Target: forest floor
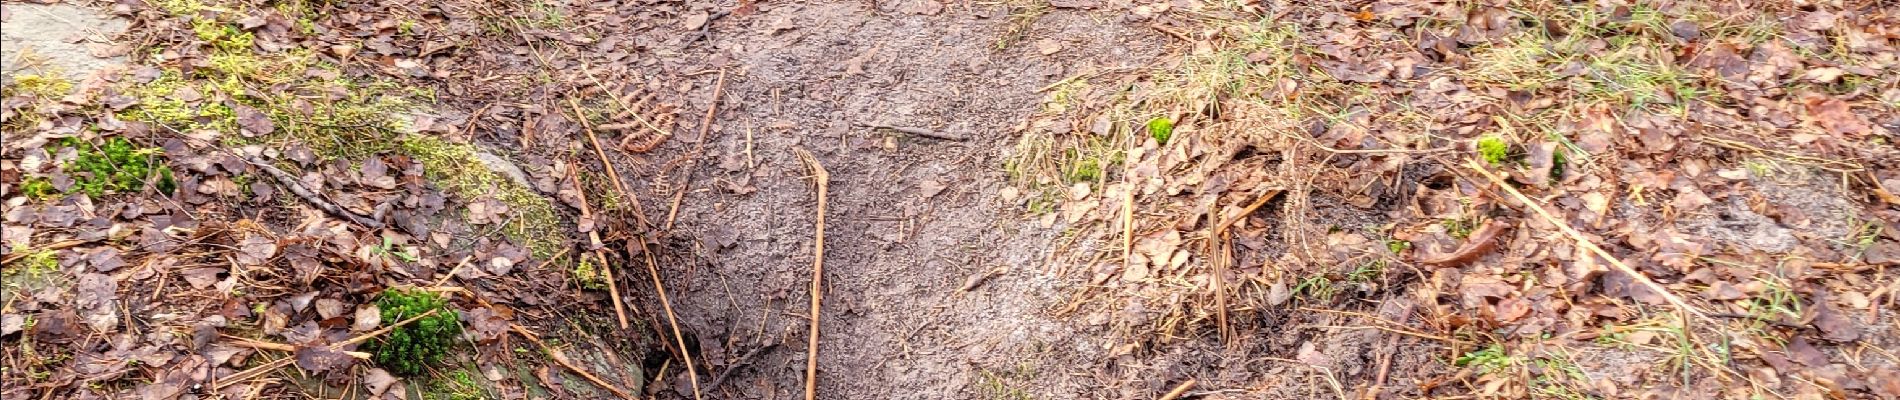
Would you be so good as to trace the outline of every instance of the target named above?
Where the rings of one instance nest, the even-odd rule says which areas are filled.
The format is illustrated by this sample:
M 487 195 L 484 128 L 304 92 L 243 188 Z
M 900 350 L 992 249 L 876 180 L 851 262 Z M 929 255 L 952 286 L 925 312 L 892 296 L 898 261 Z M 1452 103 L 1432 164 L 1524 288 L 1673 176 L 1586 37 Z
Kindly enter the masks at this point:
M 1900 145 L 1900 10 L 1882 1 L 1370 1 L 1340 2 L 1145 0 L 623 1 L 122 0 L 0 3 L 5 91 L 0 100 L 2 398 L 788 399 L 806 397 L 810 364 L 818 399 L 1900 398 Z

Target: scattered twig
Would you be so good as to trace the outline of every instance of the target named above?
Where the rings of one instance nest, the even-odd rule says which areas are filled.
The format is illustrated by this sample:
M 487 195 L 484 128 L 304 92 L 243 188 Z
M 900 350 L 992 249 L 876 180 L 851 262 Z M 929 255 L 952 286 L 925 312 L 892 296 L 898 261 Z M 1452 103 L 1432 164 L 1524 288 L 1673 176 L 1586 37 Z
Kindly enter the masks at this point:
M 1635 282 L 1654 292 L 1676 308 L 1710 323 L 1718 323 L 1712 317 L 1683 300 L 1646 275 L 1624 263 L 1613 255 L 1595 244 L 1581 233 L 1572 227 L 1564 220 L 1553 215 L 1541 204 L 1523 194 L 1495 174 L 1486 169 L 1480 160 L 1471 157 L 1467 162 L 1466 167 L 1477 172 L 1529 209 L 1578 243 L 1582 247 L 1603 259 L 1619 272 L 1629 275 Z
M 802 147 L 792 148 L 811 171 L 816 186 L 817 198 L 814 257 L 810 304 L 808 342 L 808 355 L 805 384 L 805 400 L 812 400 L 816 399 L 816 374 L 818 355 L 820 310 L 823 294 L 822 287 L 823 265 L 824 260 L 825 216 L 827 208 L 829 174 L 813 155 Z
M 1196 379 L 1191 378 L 1174 387 L 1174 388 L 1157 399 L 1160 400 L 1173 400 L 1181 397 L 1189 390 L 1193 388 L 1197 383 Z
M 622 389 L 609 383 L 585 369 L 575 364 L 559 350 L 549 346 L 537 336 L 519 324 L 511 324 L 511 330 L 522 336 L 539 347 L 557 363 L 581 376 L 592 383 L 613 393 L 620 398 L 629 399 L 635 398 Z
M 958 290 L 960 292 L 967 292 L 976 289 L 991 279 L 1005 273 L 1009 269 L 1006 267 L 997 267 L 969 277 L 965 282 Z
M 230 344 L 257 349 L 293 352 L 297 351 L 298 346 L 287 344 L 260 341 L 251 339 L 228 335 L 221 334 L 221 336 L 231 340 Z M 366 352 L 352 351 L 342 351 L 340 352 L 357 359 L 369 359 L 372 355 Z
M 897 132 L 920 137 L 951 141 L 966 141 L 968 138 L 958 135 L 940 132 L 922 128 L 894 126 L 889 125 L 873 124 L 859 122 L 854 124 L 862 127 L 866 127 L 874 129 L 886 129 Z
M 541 262 L 534 268 L 527 270 L 530 271 L 534 271 L 541 270 L 550 264 L 572 251 L 572 246 L 563 246 L 561 251 Z
M 1797 163 L 1810 165 L 1834 172 L 1857 172 L 1866 170 L 1865 166 L 1851 161 L 1815 156 L 1792 152 L 1764 148 L 1742 141 L 1732 140 L 1706 135 L 1697 135 L 1696 140 L 1717 146 L 1740 151 L 1745 151 L 1776 156 Z
M 687 370 L 694 392 L 695 399 L 701 399 L 701 390 L 697 380 L 697 374 L 695 370 L 695 365 L 691 360 L 691 356 L 678 323 L 676 315 L 671 306 L 667 292 L 659 276 L 652 249 L 643 249 L 642 253 L 645 255 L 646 265 L 651 277 L 655 292 L 661 301 L 676 342 Z M 642 247 L 646 242 L 642 241 Z
M 694 156 L 689 163 L 684 173 L 686 179 L 682 181 L 679 188 L 675 194 L 664 225 L 661 231 L 671 231 L 685 194 L 690 188 L 692 175 L 697 168 L 698 161 L 703 153 L 703 146 L 711 131 L 712 121 L 718 110 L 719 103 L 723 94 L 723 90 L 726 73 L 726 69 L 721 69 L 717 78 L 712 100 L 702 120 L 698 136 L 694 148 Z
M 321 210 L 372 230 L 382 229 L 386 225 L 377 219 L 360 215 L 345 209 L 323 198 L 318 194 L 303 186 L 297 178 L 286 172 L 266 162 L 250 158 L 244 158 L 247 162 L 264 171 L 293 193 L 306 202 Z
M 745 140 L 744 153 L 748 170 L 749 171 L 756 168 L 753 152 L 754 143 L 753 138 L 753 129 L 749 121 L 745 131 Z
M 1121 250 L 1122 256 L 1122 271 L 1131 269 L 1134 228 L 1134 220 L 1133 216 L 1135 207 L 1135 194 L 1136 188 L 1134 183 L 1128 183 L 1124 189 L 1121 214 L 1122 236 Z M 1131 167 L 1124 166 L 1124 176 L 1128 176 Z M 1134 163 L 1124 163 L 1130 165 Z
M 590 122 L 586 118 L 574 97 L 569 97 L 568 102 L 573 110 L 576 119 L 583 126 L 583 130 L 588 137 L 588 141 L 599 161 L 606 171 L 611 182 L 618 195 L 634 205 L 634 216 L 637 222 L 643 227 L 651 226 L 646 220 L 637 198 L 630 195 L 631 192 L 626 189 L 615 167 L 605 153 L 596 136 Z M 577 191 L 581 190 L 576 182 Z
M 272 361 L 219 379 L 212 385 L 214 390 L 219 390 L 232 384 L 252 379 L 288 365 L 295 361 L 295 357 L 286 357 L 281 359 Z M 435 314 L 440 310 L 431 310 L 421 314 L 398 322 L 377 330 L 373 331 L 330 345 L 331 350 L 337 350 L 344 347 L 360 343 L 389 332 L 395 329 Z
M 1223 220 L 1216 227 L 1214 231 L 1218 234 L 1223 232 L 1239 221 L 1244 219 L 1273 199 L 1284 193 L 1284 189 L 1276 188 L 1268 190 L 1246 206 L 1242 210 L 1239 214 Z
M 1159 23 L 1151 23 L 1147 25 L 1151 28 L 1166 34 L 1179 40 L 1187 42 L 1195 42 L 1192 38 L 1179 30 L 1167 27 Z
M 50 251 L 55 251 L 97 241 L 95 240 L 74 239 L 56 242 L 39 247 L 23 250 L 16 250 L 0 258 L 0 265 L 10 264 L 20 259 L 30 255 Z
M 1394 335 L 1388 337 L 1383 347 L 1384 351 L 1378 362 L 1378 368 L 1370 387 L 1366 389 L 1362 397 L 1363 400 L 1376 400 L 1382 391 L 1387 378 L 1398 342 L 1402 336 Z M 1414 304 L 1407 301 L 1400 314 L 1398 322 L 1402 324 L 1410 320 Z
M 1779 319 L 1765 318 L 1758 315 L 1750 315 L 1734 313 L 1710 313 L 1709 317 L 1753 321 L 1767 323 L 1781 327 L 1800 330 L 1803 329 L 1811 329 L 1808 325 L 1783 321 Z
M 1863 175 L 1874 194 L 1883 201 L 1891 205 L 1900 206 L 1900 195 L 1896 195 L 1886 187 L 1871 171 L 1863 171 Z
M 430 287 L 441 287 L 450 279 L 454 277 L 461 269 L 467 266 L 472 258 L 473 254 L 471 254 L 466 256 L 458 262 L 456 266 L 452 268 L 449 272 L 435 281 Z
M 1267 190 L 1242 209 L 1239 214 L 1223 219 L 1215 226 L 1204 250 L 1209 256 L 1214 269 L 1212 285 L 1215 292 L 1217 325 L 1222 342 L 1227 343 L 1236 333 L 1228 321 L 1228 310 L 1224 280 L 1226 271 L 1233 261 L 1232 246 L 1226 230 L 1239 221 L 1244 219 L 1274 198 L 1278 197 L 1285 190 L 1277 188 Z M 1219 211 L 1209 210 L 1210 220 Z
M 598 231 L 589 229 L 588 234 L 590 242 L 586 245 L 599 260 L 601 264 L 599 268 L 604 278 L 607 282 L 616 315 L 621 329 L 630 329 L 630 324 L 625 313 L 622 298 L 617 288 L 617 280 L 613 274 L 613 269 L 604 255 L 599 250 L 602 244 Z M 586 190 L 579 184 L 578 173 L 570 176 L 578 198 L 582 214 L 582 220 L 592 220 L 591 206 L 586 196 Z M 581 262 L 586 262 L 586 253 L 581 256 Z
M 744 355 L 725 369 L 706 386 L 706 390 L 717 390 L 725 380 L 726 380 L 736 371 L 748 365 L 756 358 L 777 347 L 778 343 L 767 343 L 767 344 L 749 351 Z

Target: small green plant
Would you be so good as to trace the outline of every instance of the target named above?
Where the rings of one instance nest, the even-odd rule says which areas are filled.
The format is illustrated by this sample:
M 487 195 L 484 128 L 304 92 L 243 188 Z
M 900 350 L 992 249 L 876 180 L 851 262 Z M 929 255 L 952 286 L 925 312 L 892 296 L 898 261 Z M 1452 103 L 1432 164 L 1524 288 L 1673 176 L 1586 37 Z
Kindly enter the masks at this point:
M 394 245 L 389 237 L 384 237 L 383 242 L 379 245 L 372 245 L 370 250 L 372 255 L 384 255 L 393 256 L 403 261 L 413 263 L 419 261 L 419 257 L 413 253 L 413 249 L 399 249 Z
M 1358 267 L 1348 274 L 1347 281 L 1351 283 L 1368 283 L 1384 274 L 1386 267 L 1384 260 L 1374 260 Z
M 1552 166 L 1549 177 L 1553 181 L 1561 181 L 1569 162 L 1566 152 L 1561 146 L 1552 154 Z
M 1035 22 L 1051 8 L 1046 0 L 1009 0 L 1005 2 L 1009 12 L 1008 25 L 1003 33 L 994 44 L 995 50 L 1004 50 L 1026 38 Z
M 384 324 L 393 324 L 433 311 L 437 313 L 392 330 L 367 346 L 376 364 L 396 374 L 407 376 L 419 375 L 431 365 L 438 364 L 454 344 L 462 329 L 459 323 L 459 314 L 448 306 L 447 302 L 436 293 L 411 289 L 391 289 L 385 291 L 376 302 Z
M 1459 219 L 1448 219 L 1440 222 L 1448 235 L 1458 239 L 1466 239 L 1478 225 L 1478 221 L 1468 218 L 1461 218 Z
M 59 266 L 57 256 L 57 252 L 50 250 L 33 251 L 21 244 L 11 249 L 16 253 L 24 253 L 32 251 L 14 263 L 4 270 L 4 276 L 11 278 L 16 276 L 33 277 L 38 277 L 58 271 Z
M 58 190 L 51 184 L 49 180 L 42 178 L 27 178 L 21 184 L 19 188 L 21 193 L 33 200 L 44 200 L 52 198 L 59 194 Z
M 1165 145 L 1171 137 L 1174 129 L 1174 124 L 1170 119 L 1163 117 L 1157 117 L 1149 121 L 1146 125 L 1147 130 L 1150 136 L 1154 138 L 1159 144 Z
M 249 32 L 241 30 L 236 26 L 222 23 L 208 18 L 200 18 L 193 22 L 192 30 L 198 38 L 211 45 L 218 50 L 228 52 L 249 52 L 254 44 L 254 36 Z
M 1029 400 L 1035 398 L 1024 389 L 1024 381 L 1033 379 L 1036 375 L 1036 371 L 1029 365 L 1025 363 L 1011 368 L 994 371 L 987 369 L 979 369 L 978 384 L 977 388 L 983 398 L 1003 400 Z
M 44 98 L 57 98 L 70 92 L 74 86 L 73 82 L 65 79 L 34 74 L 21 74 L 12 78 L 12 82 L 7 83 L 0 92 L 0 97 L 12 97 L 18 95 L 29 94 Z
M 1764 286 L 1764 290 L 1749 301 L 1743 305 L 1749 310 L 1750 316 L 1760 321 L 1774 321 L 1799 319 L 1802 314 L 1802 305 L 1798 296 L 1783 280 L 1777 277 L 1759 277 L 1755 279 Z
M 1475 350 L 1460 356 L 1453 361 L 1454 366 L 1463 367 L 1474 366 L 1479 368 L 1482 373 L 1488 374 L 1504 370 L 1515 364 L 1516 360 L 1506 353 L 1501 344 L 1494 343 L 1482 349 Z
M 1086 157 L 1079 157 L 1069 170 L 1067 176 L 1071 182 L 1092 182 L 1101 178 L 1102 168 L 1101 163 L 1098 159 Z
M 1502 138 L 1495 136 L 1486 136 L 1481 138 L 1477 142 L 1477 148 L 1482 158 L 1488 163 L 1493 165 L 1497 165 L 1502 163 L 1508 159 L 1509 151 L 1509 146 Z
M 489 393 L 475 380 L 475 375 L 464 369 L 458 369 L 443 376 L 439 376 L 429 382 L 427 392 L 423 393 L 423 400 L 477 400 L 490 398 Z
M 595 290 L 605 289 L 606 280 L 603 271 L 598 268 L 586 257 L 582 257 L 575 267 L 572 272 L 573 277 L 580 287 L 584 289 Z
M 95 198 L 108 194 L 130 192 L 142 189 L 149 178 L 158 190 L 168 195 L 172 194 L 176 186 L 171 169 L 164 164 L 154 163 L 154 159 L 163 152 L 157 148 L 138 148 L 123 137 L 112 137 L 99 146 L 94 146 L 75 138 L 68 138 L 63 141 L 77 150 L 78 158 L 64 166 L 66 171 L 74 176 L 74 189 Z M 44 195 L 49 185 L 32 189 Z
M 1385 242 L 1386 247 L 1392 254 L 1396 255 L 1412 247 L 1412 243 L 1409 241 L 1398 239 L 1387 239 Z
M 1331 299 L 1337 290 L 1330 279 L 1322 275 L 1315 275 L 1304 279 L 1293 288 L 1292 292 L 1296 294 L 1304 293 L 1313 298 L 1323 300 Z

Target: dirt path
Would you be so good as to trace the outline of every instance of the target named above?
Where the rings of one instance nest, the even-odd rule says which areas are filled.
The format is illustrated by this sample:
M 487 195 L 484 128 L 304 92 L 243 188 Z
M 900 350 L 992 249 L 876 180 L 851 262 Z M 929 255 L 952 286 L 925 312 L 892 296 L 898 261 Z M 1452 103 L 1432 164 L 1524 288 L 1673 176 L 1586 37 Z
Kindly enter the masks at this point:
M 1892 398 L 1900 393 L 1894 266 L 1900 263 L 1900 200 L 1892 145 L 1900 102 L 1891 19 L 1874 5 L 1518 0 L 1477 5 L 1390 1 L 1367 5 L 1271 2 L 1045 0 L 808 2 L 709 0 L 442 2 L 195 0 L 4 6 L 6 83 L 0 111 L 0 224 L 6 233 L 0 281 L 0 392 L 9 398 L 257 398 L 506 399 L 627 398 L 798 399 L 814 362 L 821 399 L 1654 398 Z M 823 312 L 808 316 L 816 221 L 826 221 Z M 816 204 L 805 151 L 830 170 L 828 206 Z M 84 38 L 32 24 L 97 25 L 106 31 Z M 819 357 L 808 359 L 806 327 L 822 323 Z
M 1008 184 L 1000 166 L 1020 124 L 1039 110 L 1039 88 L 1089 68 L 1142 66 L 1160 54 L 1164 37 L 1139 25 L 1112 23 L 1120 15 L 1057 9 L 1030 22 L 1029 37 L 1060 38 L 1062 50 L 1046 56 L 1028 42 L 998 50 L 998 41 L 1014 23 L 1004 7 L 948 8 L 933 16 L 898 12 L 913 6 L 886 4 L 874 11 L 861 4 L 767 4 L 752 16 L 715 20 L 711 39 L 682 50 L 735 64 L 720 117 L 679 220 L 679 235 L 702 238 L 697 244 L 672 246 L 697 260 L 667 262 L 679 313 L 716 365 L 766 342 L 785 343 L 725 385 L 741 398 L 789 398 L 801 392 L 804 318 L 811 265 L 814 194 L 804 168 L 790 150 L 799 145 L 814 151 L 832 175 L 819 381 L 820 398 L 983 398 L 1021 392 L 1069 398 L 1080 389 L 1066 371 L 1082 370 L 1105 349 L 1089 333 L 1043 316 L 1066 296 L 1068 283 L 1046 272 L 1045 254 L 1060 230 L 1026 222 L 1017 206 L 999 201 L 998 192 Z M 971 139 L 959 142 L 916 137 L 854 125 L 859 123 L 925 128 Z M 691 56 L 672 58 L 659 68 L 688 73 L 704 66 Z M 968 278 L 999 268 L 1008 271 L 974 290 L 958 292 Z M 684 36 L 684 31 L 662 28 L 640 35 L 655 40 Z M 699 76 L 693 102 L 704 104 L 711 76 Z M 692 123 L 683 123 L 679 132 L 697 132 Z

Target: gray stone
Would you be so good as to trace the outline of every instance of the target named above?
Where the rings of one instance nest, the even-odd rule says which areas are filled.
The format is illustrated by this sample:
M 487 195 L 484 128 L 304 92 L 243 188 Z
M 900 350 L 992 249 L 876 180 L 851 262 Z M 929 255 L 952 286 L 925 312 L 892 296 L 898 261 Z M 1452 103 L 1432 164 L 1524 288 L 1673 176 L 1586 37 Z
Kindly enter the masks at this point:
M 0 6 L 0 66 L 4 66 L 4 79 L 10 81 L 15 74 L 55 75 L 75 80 L 83 80 L 104 69 L 125 63 L 125 56 L 114 56 L 110 40 L 126 30 L 129 24 L 126 20 L 113 17 L 101 10 L 66 4 L 48 5 L 8 3 Z

